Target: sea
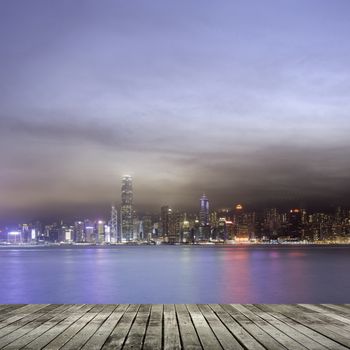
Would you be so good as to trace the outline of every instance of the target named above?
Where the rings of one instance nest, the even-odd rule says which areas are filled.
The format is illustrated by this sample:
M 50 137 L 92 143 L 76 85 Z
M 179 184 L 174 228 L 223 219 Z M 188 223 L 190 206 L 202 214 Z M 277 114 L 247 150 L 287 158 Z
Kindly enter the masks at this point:
M 0 303 L 105 303 L 243 303 L 350 303 L 350 246 L 344 246 L 247 246 L 145 246 L 133 246 L 121 245 L 104 247 L 81 247 L 77 246 L 59 247 L 8 247 L 0 249 Z

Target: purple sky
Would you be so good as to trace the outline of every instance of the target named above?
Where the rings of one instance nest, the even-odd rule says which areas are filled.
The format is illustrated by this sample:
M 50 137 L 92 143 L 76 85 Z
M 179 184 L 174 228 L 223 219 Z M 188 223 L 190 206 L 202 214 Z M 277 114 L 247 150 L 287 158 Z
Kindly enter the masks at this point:
M 120 202 L 120 178 L 125 172 L 134 176 L 135 204 L 139 210 L 157 209 L 164 204 L 196 209 L 201 192 L 207 193 L 212 207 L 227 206 L 240 201 L 251 206 L 277 204 L 312 206 L 316 204 L 349 204 L 350 157 L 350 2 L 346 0 L 300 0 L 230 1 L 164 0 L 140 1 L 2 0 L 0 6 L 0 221 L 9 218 L 24 219 L 49 215 L 90 215 L 107 211 L 111 202 Z

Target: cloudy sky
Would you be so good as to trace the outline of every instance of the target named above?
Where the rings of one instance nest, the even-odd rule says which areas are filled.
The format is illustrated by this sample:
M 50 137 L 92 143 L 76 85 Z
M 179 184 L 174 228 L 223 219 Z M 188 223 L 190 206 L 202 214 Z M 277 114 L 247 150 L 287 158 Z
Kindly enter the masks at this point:
M 135 204 L 140 211 L 155 210 L 165 204 L 191 209 L 197 208 L 199 196 L 205 191 L 214 207 L 229 206 L 240 201 L 251 207 L 266 205 L 313 206 L 323 204 L 350 204 L 350 4 L 348 0 L 268 0 L 262 1 L 210 0 L 122 0 L 52 0 L 1 0 L 0 7 L 0 221 L 10 218 L 21 220 L 44 216 L 68 217 L 98 215 L 108 212 L 111 202 L 120 202 L 120 178 L 124 173 L 134 176 Z

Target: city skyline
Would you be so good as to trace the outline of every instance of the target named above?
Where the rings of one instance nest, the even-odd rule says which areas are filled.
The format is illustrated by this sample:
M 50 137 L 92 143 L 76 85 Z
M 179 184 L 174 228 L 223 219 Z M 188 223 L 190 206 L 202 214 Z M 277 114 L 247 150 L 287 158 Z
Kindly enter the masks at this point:
M 66 216 L 62 213 L 55 212 L 51 217 L 42 216 L 39 212 L 31 217 L 25 215 L 19 220 L 6 220 L 0 221 L 0 226 L 12 226 L 24 222 L 31 222 L 40 221 L 44 223 L 64 221 L 65 222 L 70 222 L 94 218 L 96 222 L 109 218 L 111 221 L 111 236 L 117 241 L 126 236 L 130 238 L 134 236 L 134 221 L 137 216 L 159 215 L 160 220 L 162 220 L 163 213 L 172 212 L 187 214 L 196 216 L 200 225 L 204 227 L 209 225 L 210 218 L 210 214 L 214 212 L 221 212 L 239 210 L 244 209 L 245 212 L 263 213 L 267 210 L 277 210 L 282 213 L 287 213 L 293 210 L 303 210 L 313 214 L 317 213 L 332 214 L 339 210 L 350 210 L 350 206 L 344 206 L 339 203 L 322 207 L 313 206 L 311 207 L 300 205 L 289 205 L 285 203 L 281 206 L 276 203 L 269 205 L 261 206 L 253 206 L 243 201 L 226 200 L 227 205 L 221 206 L 209 199 L 204 192 L 196 198 L 192 198 L 194 205 L 190 207 L 179 205 L 175 205 L 168 202 L 158 203 L 158 206 L 149 210 L 140 210 L 134 200 L 135 193 L 133 177 L 129 175 L 123 175 L 120 179 L 121 185 L 118 192 L 115 193 L 115 200 L 110 203 L 104 203 L 102 210 L 93 213 L 77 214 L 79 211 L 72 212 Z
M 103 216 L 96 219 L 86 218 L 80 218 L 72 222 L 61 220 L 49 223 L 44 223 L 39 220 L 33 220 L 29 222 L 0 228 L 0 244 L 99 244 L 196 244 L 273 244 L 277 243 L 290 244 L 306 244 L 314 242 L 324 244 L 335 243 L 348 244 L 350 235 L 350 208 L 337 207 L 336 211 L 330 214 L 317 212 L 313 213 L 303 208 L 291 208 L 287 212 L 276 208 L 265 208 L 262 213 L 249 209 L 240 203 L 236 203 L 228 208 L 212 209 L 209 199 L 204 192 L 200 197 L 196 212 L 190 212 L 167 205 L 162 205 L 157 213 L 139 213 L 135 210 L 134 201 L 133 176 L 123 175 L 121 179 L 120 198 L 120 205 L 111 204 L 109 219 Z
M 108 217 L 112 218 L 114 229 L 118 226 L 118 230 L 113 232 L 111 227 L 111 237 L 118 241 L 124 238 L 128 237 L 127 241 L 134 236 L 134 220 L 136 216 L 151 215 L 157 215 L 157 212 L 162 217 L 162 211 L 168 212 L 168 210 L 197 216 L 201 226 L 208 226 L 210 213 L 237 209 L 237 208 L 259 213 L 272 209 L 278 210 L 286 213 L 295 208 L 302 210 L 306 210 L 310 213 L 332 213 L 340 208 L 350 208 L 350 206 L 344 206 L 339 203 L 326 206 L 319 206 L 315 205 L 309 206 L 301 205 L 301 203 L 283 203 L 283 205 L 278 205 L 278 203 L 272 203 L 269 205 L 261 205 L 257 206 L 251 205 L 245 201 L 226 200 L 227 205 L 219 205 L 208 198 L 204 192 L 196 198 L 192 198 L 193 205 L 188 207 L 180 204 L 175 205 L 168 202 L 160 203 L 151 209 L 143 210 L 134 201 L 135 194 L 133 177 L 129 175 L 124 175 L 120 177 L 121 186 L 115 194 L 114 199 L 111 203 L 104 203 L 101 207 L 102 209 L 96 210 L 97 205 L 92 203 L 93 210 L 78 214 L 80 210 L 73 210 L 67 215 L 62 212 L 56 212 L 49 216 L 45 216 L 38 212 L 31 216 L 27 213 L 21 217 L 17 216 L 17 220 L 9 218 L 0 221 L 0 225 L 7 226 L 12 226 L 22 222 L 31 222 L 40 221 L 45 223 L 61 221 L 70 222 L 92 218 L 97 221 Z
M 103 215 L 119 191 L 118 179 L 126 172 L 135 178 L 135 208 L 140 211 L 154 211 L 166 204 L 191 210 L 198 208 L 197 197 L 205 192 L 217 208 L 241 202 L 258 209 L 270 206 L 320 208 L 350 205 L 350 143 L 349 139 L 350 43 L 349 2 L 345 0 L 277 1 L 252 2 L 223 0 L 219 6 L 209 1 L 141 1 L 137 3 L 118 1 L 57 1 L 52 4 L 42 0 L 26 2 L 3 0 L 0 4 L 0 106 L 0 164 L 0 222 L 10 222 L 38 217 L 49 219 L 58 215 L 63 217 Z
M 279 243 L 288 244 L 292 243 L 305 244 L 314 243 L 321 244 L 338 243 L 347 245 L 350 241 L 350 208 L 343 208 L 339 207 L 332 213 L 314 213 L 302 208 L 295 208 L 285 211 L 275 208 L 265 208 L 263 212 L 252 211 L 239 204 L 232 207 L 209 211 L 209 202 L 207 197 L 203 195 L 199 201 L 198 211 L 194 213 L 185 212 L 179 208 L 173 208 L 163 205 L 157 213 L 140 214 L 133 211 L 130 219 L 128 210 L 118 218 L 116 207 L 112 205 L 110 218 L 100 217 L 96 219 L 86 218 L 69 222 L 60 220 L 54 222 L 46 223 L 36 220 L 6 227 L 0 227 L 0 244 L 5 245 L 10 243 L 30 245 L 37 244 L 120 244 L 124 243 L 149 244 L 242 244 L 272 244 Z M 129 179 L 124 177 L 122 188 L 125 196 L 125 186 Z

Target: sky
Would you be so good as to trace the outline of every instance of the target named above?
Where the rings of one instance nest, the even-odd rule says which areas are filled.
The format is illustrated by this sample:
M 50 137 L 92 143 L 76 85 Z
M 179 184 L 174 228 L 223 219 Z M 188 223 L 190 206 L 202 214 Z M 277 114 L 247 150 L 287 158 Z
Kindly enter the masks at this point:
M 308 208 L 341 204 L 350 206 L 350 20 L 350 2 L 346 0 L 267 0 L 263 1 L 133 0 L 73 0 L 1 0 L 0 8 L 0 221 L 53 217 L 85 217 L 107 213 L 112 203 L 120 203 L 121 176 L 125 174 L 133 175 L 135 208 L 139 211 L 158 211 L 162 204 L 196 211 L 203 191 L 208 196 L 212 209 L 240 203 L 251 208 L 266 206 L 303 206 Z

